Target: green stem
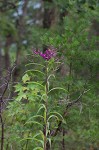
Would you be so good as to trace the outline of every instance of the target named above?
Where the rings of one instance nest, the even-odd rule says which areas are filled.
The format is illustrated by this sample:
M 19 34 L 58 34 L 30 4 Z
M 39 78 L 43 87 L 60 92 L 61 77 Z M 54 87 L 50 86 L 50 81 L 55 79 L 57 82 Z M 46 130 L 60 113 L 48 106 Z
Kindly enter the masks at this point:
M 44 150 L 47 150 L 47 126 L 48 112 L 48 71 L 47 62 L 46 65 L 46 89 L 45 87 L 46 92 L 45 90 L 46 96 L 45 105 L 46 109 L 45 112 L 46 120 L 45 118 L 45 123 L 44 136 Z

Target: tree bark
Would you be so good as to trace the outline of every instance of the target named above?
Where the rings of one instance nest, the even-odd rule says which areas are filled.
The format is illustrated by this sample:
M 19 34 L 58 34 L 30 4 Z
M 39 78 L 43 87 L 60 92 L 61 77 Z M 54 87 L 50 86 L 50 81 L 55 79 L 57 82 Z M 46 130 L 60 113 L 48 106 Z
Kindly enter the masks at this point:
M 50 29 L 51 26 L 53 21 L 55 18 L 55 8 L 53 6 L 53 0 L 43 0 L 44 4 L 44 8 L 43 21 L 43 28 L 46 29 Z M 48 45 L 43 45 L 43 52 L 45 52 L 48 47 L 46 46 Z
M 44 17 L 43 17 L 43 28 L 48 29 L 51 27 L 51 24 L 53 19 L 53 15 L 54 15 L 54 9 L 53 9 L 52 4 L 53 4 L 53 0 L 43 0 L 44 1 Z M 48 5 L 50 5 L 48 6 Z M 50 6 L 50 7 L 49 7 Z
M 10 34 L 9 33 L 6 37 L 5 50 L 5 67 L 7 71 L 10 66 L 10 62 L 9 49 L 10 44 L 11 46 L 12 38 Z
M 23 41 L 25 32 L 26 32 L 25 27 L 25 18 L 27 15 L 27 6 L 29 1 L 28 0 L 24 0 L 24 2 L 22 10 L 23 13 L 22 14 L 16 22 L 16 27 L 18 31 L 18 38 L 16 42 L 17 44 L 16 59 L 15 61 L 16 67 L 13 73 L 12 84 L 12 85 L 16 84 L 14 83 L 17 82 L 20 72 L 20 68 L 19 67 L 22 55 L 21 56 L 22 41 Z M 14 96 L 14 87 L 12 87 L 11 98 Z

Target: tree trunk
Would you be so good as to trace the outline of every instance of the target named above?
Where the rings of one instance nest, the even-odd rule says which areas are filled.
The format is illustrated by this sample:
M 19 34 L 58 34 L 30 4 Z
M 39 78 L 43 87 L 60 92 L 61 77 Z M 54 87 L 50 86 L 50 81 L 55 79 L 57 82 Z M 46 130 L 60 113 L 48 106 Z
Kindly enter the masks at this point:
M 10 34 L 9 35 L 8 34 L 6 38 L 5 49 L 5 67 L 7 71 L 10 66 L 10 60 L 9 51 L 9 47 L 11 44 L 11 42 L 12 38 Z
M 27 15 L 27 6 L 29 1 L 28 0 L 24 0 L 23 9 L 22 7 L 22 12 L 23 12 L 19 19 L 16 21 L 16 27 L 18 31 L 18 38 L 16 42 L 17 44 L 16 59 L 15 64 L 16 62 L 16 67 L 13 73 L 12 84 L 12 85 L 16 84 L 14 83 L 17 82 L 20 72 L 20 68 L 19 67 L 21 60 L 22 55 L 21 54 L 22 42 L 24 38 L 25 30 L 26 32 L 25 27 L 25 18 Z M 14 96 L 14 87 L 12 87 L 11 98 Z
M 53 0 L 43 0 L 44 4 L 44 9 L 43 22 L 43 28 L 46 29 L 50 29 L 51 25 L 52 25 L 53 21 L 55 18 L 55 8 L 53 6 Z M 47 45 L 43 45 L 43 51 L 44 53 L 47 48 L 48 48 Z

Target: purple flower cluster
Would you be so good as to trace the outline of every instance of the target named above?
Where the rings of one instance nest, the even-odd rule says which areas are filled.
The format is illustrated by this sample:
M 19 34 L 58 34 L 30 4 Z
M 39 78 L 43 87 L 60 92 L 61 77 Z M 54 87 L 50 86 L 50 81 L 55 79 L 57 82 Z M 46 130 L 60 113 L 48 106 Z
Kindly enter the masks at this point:
M 51 58 L 56 56 L 56 55 L 55 51 L 54 51 L 50 49 L 49 49 L 44 52 L 46 53 L 42 53 L 41 51 L 35 51 L 33 52 L 37 55 L 39 55 L 46 60 L 52 59 Z

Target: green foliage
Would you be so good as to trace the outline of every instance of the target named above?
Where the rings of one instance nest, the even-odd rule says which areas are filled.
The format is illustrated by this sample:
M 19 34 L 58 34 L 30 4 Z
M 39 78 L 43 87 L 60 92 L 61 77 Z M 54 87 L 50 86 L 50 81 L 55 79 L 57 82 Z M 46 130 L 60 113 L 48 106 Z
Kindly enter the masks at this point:
M 51 76 L 54 76 L 51 72 L 52 72 L 54 68 L 52 67 L 53 65 L 52 60 L 48 61 L 50 62 L 44 62 L 44 65 L 39 64 L 35 63 L 36 62 L 27 65 L 27 66 L 32 64 L 33 68 L 36 65 L 36 70 L 27 70 L 25 75 L 22 78 L 22 83 L 17 84 L 15 87 L 15 92 L 17 92 L 17 96 L 15 100 L 12 102 L 10 102 L 7 108 L 8 108 L 9 117 L 11 118 L 9 124 L 10 122 L 9 130 L 11 126 L 10 135 L 15 137 L 13 139 L 11 142 L 13 141 L 14 143 L 17 139 L 18 141 L 16 148 L 17 150 L 19 145 L 20 149 L 23 147 L 25 148 L 27 146 L 27 142 L 25 141 L 29 141 L 28 145 L 28 149 L 32 149 L 30 148 L 37 149 L 43 149 L 44 147 L 44 136 L 45 136 L 43 132 L 45 126 L 47 127 L 46 134 L 47 142 L 48 140 L 51 145 L 51 137 L 48 137 L 48 135 L 52 129 L 56 128 L 56 122 L 57 124 L 60 120 L 64 120 L 62 114 L 61 116 L 60 112 L 56 111 L 55 108 L 53 110 L 52 101 L 50 103 L 51 97 L 51 92 L 55 90 L 61 90 L 66 92 L 67 91 L 63 88 L 57 87 L 51 89 L 50 87 L 49 78 L 51 81 Z M 45 69 L 44 73 L 37 69 L 37 66 L 43 66 L 43 70 L 45 67 Z M 47 72 L 48 70 L 47 82 L 45 82 L 44 81 L 44 75 L 45 77 L 45 81 L 46 81 L 46 63 L 48 67 Z M 36 81 L 34 80 L 37 73 L 36 72 L 39 74 L 36 80 L 38 81 Z M 54 118 L 54 122 L 50 124 L 50 123 Z M 16 131 L 16 136 L 12 133 Z M 43 79 L 41 75 L 41 74 L 43 73 Z M 29 74 L 33 71 L 32 75 Z M 48 85 L 48 92 L 46 88 L 47 88 Z M 46 106 L 46 102 L 47 104 L 49 106 Z M 12 119 L 13 121 L 13 122 L 11 121 Z M 14 122 L 15 124 L 15 125 L 13 124 Z
M 66 147 L 69 150 L 89 149 L 90 145 L 98 147 L 99 131 L 98 107 L 99 103 L 98 100 L 99 98 L 98 93 L 99 83 L 97 82 L 99 78 L 98 68 L 99 64 L 98 57 L 99 59 L 98 42 L 98 38 L 91 33 L 93 23 L 92 22 L 95 18 L 98 22 L 98 9 L 96 0 L 91 2 L 83 0 L 78 1 L 54 0 L 54 4 L 49 6 L 52 8 L 54 6 L 58 8 L 60 13 L 64 12 L 65 10 L 68 11 L 68 15 L 64 18 L 62 23 L 61 21 L 61 27 L 58 23 L 53 29 L 45 30 L 35 24 L 30 24 L 28 27 L 28 21 L 30 21 L 31 16 L 33 7 L 32 6 L 32 1 L 30 1 L 31 7 L 30 5 L 29 16 L 26 16 L 25 20 L 27 23 L 25 27 L 25 34 L 22 33 L 22 38 L 17 38 L 19 31 L 16 30 L 14 22 L 16 21 L 16 17 L 12 22 L 10 17 L 12 17 L 11 12 L 9 12 L 9 17 L 6 17 L 6 15 L 0 19 L 1 31 L 0 29 L 1 37 L 3 34 L 4 42 L 6 41 L 6 36 L 10 33 L 19 43 L 19 45 L 15 45 L 15 49 L 10 47 L 11 51 L 15 54 L 14 50 L 18 51 L 17 46 L 21 49 L 21 51 L 25 50 L 26 52 L 21 56 L 22 53 L 19 53 L 21 57 L 20 58 L 25 61 L 24 55 L 29 51 L 32 46 L 43 49 L 44 44 L 48 47 L 53 47 L 57 48 L 57 55 L 56 59 L 53 58 L 48 61 L 42 60 L 44 59 L 33 54 L 28 56 L 29 63 L 26 66 L 26 70 L 20 82 L 14 86 L 15 90 L 15 96 L 12 101 L 10 101 L 6 109 L 3 113 L 3 117 L 5 121 L 5 141 L 4 148 L 5 150 L 8 144 L 8 149 L 21 150 L 37 150 L 44 150 L 44 144 L 48 142 L 52 150 L 60 150 L 62 146 L 60 143 L 63 143 L 62 139 L 64 139 Z M 61 121 L 61 127 L 56 135 L 54 135 L 59 126 L 58 126 Z M 80 95 L 82 95 L 79 100 L 75 104 L 74 102 L 78 99 Z M 82 94 L 84 90 L 87 91 L 83 96 Z M 65 130 L 65 134 L 63 137 L 63 130 Z M 22 43 L 26 39 L 26 44 Z M 34 15 L 36 11 L 34 9 L 33 14 Z M 23 69 L 24 68 L 24 64 L 22 64 Z M 46 9 L 48 6 L 46 3 Z M 0 131 L 1 134 L 1 128 Z
M 97 79 L 98 72 L 99 60 L 98 62 L 99 54 L 97 47 L 97 43 L 95 46 L 96 41 L 98 41 L 98 38 L 93 36 L 94 37 L 88 38 L 88 35 L 90 31 L 91 24 L 91 20 L 89 19 L 86 20 L 87 16 L 85 14 L 85 18 L 78 16 L 72 15 L 70 19 L 70 15 L 64 19 L 64 33 L 60 34 L 60 31 L 55 32 L 57 33 L 49 32 L 43 36 L 42 41 L 48 45 L 54 45 L 58 50 L 59 56 L 63 57 L 64 59 L 64 64 L 67 64 L 67 68 L 71 66 L 71 74 L 65 73 L 65 76 L 62 81 L 61 77 L 56 79 L 61 82 L 60 83 L 60 84 L 68 88 L 69 84 L 69 88 L 70 100 L 76 99 L 78 96 L 79 92 L 85 88 L 90 89 L 90 90 L 86 96 L 83 96 L 83 100 L 76 106 L 72 109 L 71 108 L 70 113 L 66 120 L 67 126 L 67 135 L 65 135 L 67 143 L 67 145 L 69 145 L 74 142 L 76 143 L 75 148 L 76 149 L 80 149 L 81 142 L 84 148 L 86 144 L 90 145 L 92 143 L 98 143 L 97 139 L 99 138 L 99 135 L 97 134 L 98 130 L 98 120 L 97 116 L 98 98 L 99 98 L 97 94 L 99 85 L 97 82 L 98 78 Z M 68 149 L 72 149 L 73 148 L 68 146 Z M 71 133 L 72 132 L 69 137 L 69 129 Z M 57 142 L 54 143 L 56 144 L 52 144 L 57 146 Z M 55 147 L 51 148 L 55 150 Z M 77 20 L 76 24 L 75 20 Z M 71 143 L 70 141 L 71 138 Z

